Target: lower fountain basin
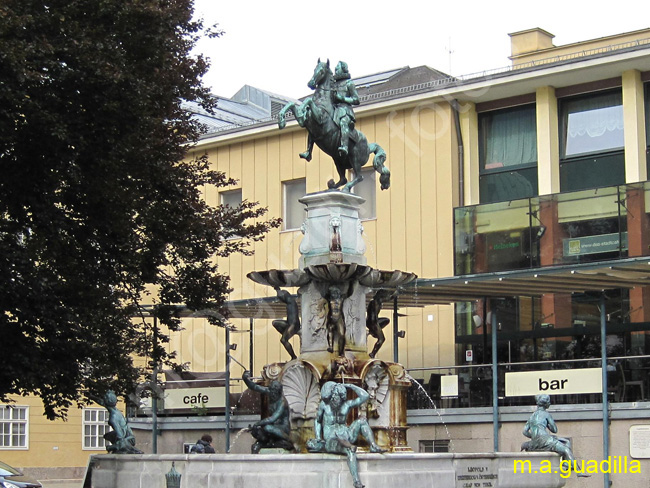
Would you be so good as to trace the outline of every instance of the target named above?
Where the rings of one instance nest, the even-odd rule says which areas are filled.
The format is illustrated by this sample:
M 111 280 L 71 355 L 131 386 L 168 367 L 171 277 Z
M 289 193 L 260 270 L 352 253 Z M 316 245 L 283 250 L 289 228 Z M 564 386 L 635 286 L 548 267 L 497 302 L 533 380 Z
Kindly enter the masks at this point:
M 198 454 L 180 455 L 96 455 L 91 457 L 85 485 L 94 488 L 132 488 L 165 486 L 165 474 L 170 471 L 173 463 L 182 476 L 180 487 L 233 488 L 264 486 L 268 488 L 330 488 L 353 487 L 353 482 L 344 456 L 326 454 L 264 454 L 252 455 L 224 454 L 204 455 Z M 412 488 L 430 488 L 434 486 L 449 488 L 558 488 L 565 485 L 566 479 L 561 476 L 559 456 L 555 453 L 534 452 L 530 453 L 487 453 L 469 454 L 447 453 L 432 454 L 418 453 L 380 454 L 358 453 L 360 479 L 367 488 L 394 488 L 398 486 Z M 515 472 L 515 461 L 523 461 L 527 473 Z

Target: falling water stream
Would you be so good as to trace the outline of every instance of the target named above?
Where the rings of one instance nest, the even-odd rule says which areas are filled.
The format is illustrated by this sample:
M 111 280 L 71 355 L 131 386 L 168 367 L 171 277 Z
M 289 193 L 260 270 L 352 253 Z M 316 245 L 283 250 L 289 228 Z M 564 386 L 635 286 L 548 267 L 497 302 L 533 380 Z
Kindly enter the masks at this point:
M 421 384 L 407 373 L 406 377 L 410 380 L 412 385 L 416 385 L 418 388 L 420 393 L 424 394 L 426 398 L 432 406 L 435 412 L 439 418 L 442 424 L 445 429 L 447 436 L 450 442 L 450 452 L 455 452 L 455 449 L 453 441 L 447 425 L 438 409 L 434 400 L 430 396 L 422 384 Z
M 232 449 L 235 445 L 237 442 L 239 438 L 243 433 L 251 431 L 250 430 L 250 428 L 243 428 L 236 434 L 230 445 L 230 447 L 227 453 L 230 453 Z

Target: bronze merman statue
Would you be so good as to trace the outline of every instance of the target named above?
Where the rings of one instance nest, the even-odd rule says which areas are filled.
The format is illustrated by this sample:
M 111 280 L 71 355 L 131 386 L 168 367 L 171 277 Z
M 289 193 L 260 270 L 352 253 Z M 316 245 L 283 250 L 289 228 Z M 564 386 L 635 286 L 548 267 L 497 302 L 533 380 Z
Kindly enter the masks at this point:
M 376 444 L 372 430 L 365 418 L 358 418 L 348 426 L 347 421 L 348 413 L 369 400 L 368 392 L 355 385 L 330 382 L 325 383 L 321 389 L 321 400 L 314 424 L 315 438 L 307 441 L 307 449 L 311 452 L 322 452 L 346 455 L 349 468 L 354 481 L 354 488 L 363 488 L 358 471 L 358 463 L 355 444 L 360 436 L 364 438 L 369 446 L 370 452 L 381 453 L 385 451 Z M 358 397 L 347 401 L 348 390 L 354 392 Z
M 269 399 L 268 405 L 270 414 L 267 418 L 262 419 L 251 426 L 251 434 L 256 440 L 251 449 L 252 454 L 257 454 L 263 448 L 281 448 L 287 450 L 293 450 L 294 446 L 290 439 L 290 433 L 289 406 L 283 395 L 283 388 L 281 383 L 277 380 L 273 380 L 268 387 L 262 386 L 253 382 L 249 371 L 244 371 L 242 378 L 248 388 L 261 394 L 268 395 Z

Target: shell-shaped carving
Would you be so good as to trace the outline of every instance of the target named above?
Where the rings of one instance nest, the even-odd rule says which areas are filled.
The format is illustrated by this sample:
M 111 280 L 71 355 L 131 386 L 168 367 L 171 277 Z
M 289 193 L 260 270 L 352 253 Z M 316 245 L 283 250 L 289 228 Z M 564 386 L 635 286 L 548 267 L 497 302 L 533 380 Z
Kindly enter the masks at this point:
M 272 270 L 260 271 L 254 271 L 247 274 L 248 278 L 257 283 L 268 286 L 277 287 L 292 287 L 301 286 L 309 282 L 309 278 L 306 273 L 298 269 L 288 270 L 284 270 L 270 269 Z
M 368 368 L 364 380 L 365 387 L 371 397 L 371 402 L 378 405 L 384 403 L 389 390 L 390 377 L 385 364 L 379 361 L 376 361 Z
M 283 386 L 283 393 L 289 405 L 292 419 L 311 419 L 316 417 L 320 400 L 319 378 L 313 369 L 309 367 L 307 363 L 299 360 L 286 366 L 280 380 Z
M 394 363 L 389 366 L 389 372 L 391 376 L 392 376 L 394 381 L 397 380 L 406 380 L 407 378 L 407 374 L 405 369 L 402 364 Z
M 414 280 L 418 276 L 413 273 L 403 272 L 398 270 L 390 271 L 372 269 L 371 272 L 367 273 L 362 277 L 359 278 L 359 281 L 362 285 L 374 288 L 383 286 L 386 287 L 395 287 L 404 285 Z
M 263 372 L 263 377 L 270 381 L 278 379 L 282 371 L 283 363 L 273 363 L 265 366 Z
M 373 269 L 367 266 L 353 263 L 351 264 L 342 264 L 328 263 L 330 264 L 314 265 L 310 266 L 305 269 L 306 273 L 315 280 L 331 283 L 351 282 L 352 281 L 368 274 Z

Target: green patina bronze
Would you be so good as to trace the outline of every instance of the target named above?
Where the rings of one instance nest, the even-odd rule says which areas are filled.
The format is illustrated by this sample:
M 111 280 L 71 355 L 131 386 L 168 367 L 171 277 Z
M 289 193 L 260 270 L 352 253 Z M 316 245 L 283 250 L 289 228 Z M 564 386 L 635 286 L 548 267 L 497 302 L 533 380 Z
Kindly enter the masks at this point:
M 113 390 L 108 390 L 103 399 L 96 399 L 95 401 L 106 408 L 109 416 L 108 420 L 111 430 L 104 435 L 105 439 L 111 443 L 106 446 L 107 452 L 115 454 L 140 454 L 144 453 L 135 447 L 135 437 L 125 417 L 117 408 L 117 398 Z
M 359 475 L 355 444 L 361 436 L 367 442 L 370 452 L 381 453 L 386 451 L 376 444 L 372 430 L 365 418 L 357 418 L 348 427 L 347 418 L 349 413 L 369 400 L 370 396 L 364 389 L 352 384 L 344 384 L 328 381 L 321 387 L 321 400 L 316 418 L 314 420 L 314 430 L 316 437 L 307 441 L 307 449 L 311 452 L 322 452 L 346 455 L 348 464 L 354 483 L 354 488 L 363 488 Z M 348 400 L 348 390 L 352 391 L 357 397 Z
M 244 371 L 242 378 L 248 388 L 260 394 L 268 396 L 268 404 L 269 416 L 257 422 L 250 427 L 251 434 L 256 440 L 251 449 L 252 454 L 258 454 L 262 448 L 279 448 L 287 450 L 294 450 L 294 446 L 290 438 L 290 411 L 288 403 L 283 394 L 283 386 L 278 380 L 272 380 L 269 386 L 263 386 L 256 383 L 251 379 L 251 375 L 249 371 Z
M 292 111 L 300 127 L 306 128 L 308 132 L 307 150 L 299 155 L 310 162 L 314 144 L 334 159 L 340 181 L 329 180 L 328 189 L 340 189 L 349 193 L 350 189 L 362 180 L 361 169 L 368 161 L 370 154 L 374 154 L 373 167 L 380 175 L 381 189 L 387 189 L 390 185 L 390 170 L 384 165 L 386 158 L 386 152 L 376 143 L 369 143 L 363 133 L 355 128 L 356 119 L 351 105 L 359 105 L 359 97 L 348 70 L 347 63 L 339 62 L 333 75 L 328 61 L 323 63 L 319 59 L 308 86 L 315 91 L 313 95 L 305 99 L 302 104 L 289 103 L 278 114 L 278 123 L 280 130 L 286 126 L 286 114 Z M 346 170 L 353 170 L 354 178 L 348 182 L 346 175 Z
M 537 410 L 533 413 L 527 422 L 523 431 L 523 435 L 531 439 L 523 443 L 521 447 L 521 451 L 548 451 L 555 452 L 561 455 L 563 460 L 571 462 L 575 460 L 572 450 L 571 443 L 569 439 L 553 435 L 557 433 L 557 426 L 552 416 L 547 410 L 550 405 L 550 396 L 545 394 L 540 394 L 535 397 L 537 406 Z

